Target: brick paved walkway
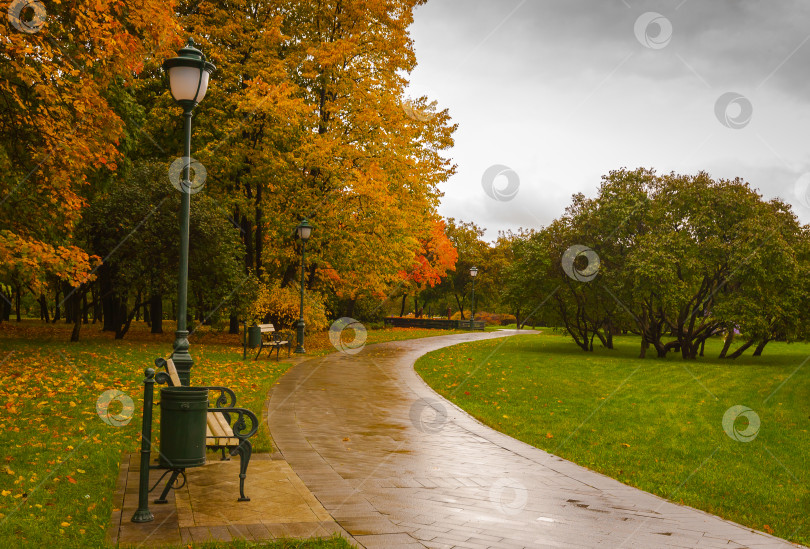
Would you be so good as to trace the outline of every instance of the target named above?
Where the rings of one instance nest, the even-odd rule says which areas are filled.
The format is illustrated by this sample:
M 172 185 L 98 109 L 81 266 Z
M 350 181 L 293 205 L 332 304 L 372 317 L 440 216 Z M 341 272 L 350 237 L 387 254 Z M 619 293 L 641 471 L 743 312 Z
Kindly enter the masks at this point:
M 680 506 L 585 469 L 487 428 L 430 390 L 413 371 L 413 363 L 421 354 L 452 344 L 470 340 L 506 336 L 515 332 L 464 334 L 374 345 L 353 356 L 339 353 L 302 362 L 283 376 L 272 392 L 267 407 L 269 427 L 281 454 L 336 521 L 366 547 L 464 547 L 601 547 L 784 548 L 796 546 L 688 507 Z

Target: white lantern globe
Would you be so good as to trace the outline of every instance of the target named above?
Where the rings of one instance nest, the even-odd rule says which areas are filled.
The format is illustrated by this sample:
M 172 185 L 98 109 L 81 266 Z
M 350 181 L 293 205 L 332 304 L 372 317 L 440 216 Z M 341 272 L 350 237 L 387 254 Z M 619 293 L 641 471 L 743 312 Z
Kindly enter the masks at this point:
M 195 47 L 193 39 L 189 37 L 188 44 L 178 51 L 178 56 L 167 60 L 163 63 L 163 67 L 169 76 L 171 94 L 175 100 L 188 110 L 193 109 L 204 97 L 207 91 L 210 75 L 216 67 L 207 61 L 203 53 Z

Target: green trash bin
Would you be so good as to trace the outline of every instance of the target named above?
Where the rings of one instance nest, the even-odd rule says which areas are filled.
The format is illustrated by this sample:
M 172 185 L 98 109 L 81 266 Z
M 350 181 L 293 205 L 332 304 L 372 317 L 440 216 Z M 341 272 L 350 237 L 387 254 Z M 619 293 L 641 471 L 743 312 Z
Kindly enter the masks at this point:
M 205 444 L 208 401 L 208 389 L 204 387 L 183 387 L 161 387 L 160 396 L 160 448 L 159 463 L 162 468 L 185 468 L 205 465 Z
M 247 344 L 249 348 L 253 349 L 257 348 L 261 346 L 261 329 L 258 325 L 254 325 L 248 328 L 248 342 Z

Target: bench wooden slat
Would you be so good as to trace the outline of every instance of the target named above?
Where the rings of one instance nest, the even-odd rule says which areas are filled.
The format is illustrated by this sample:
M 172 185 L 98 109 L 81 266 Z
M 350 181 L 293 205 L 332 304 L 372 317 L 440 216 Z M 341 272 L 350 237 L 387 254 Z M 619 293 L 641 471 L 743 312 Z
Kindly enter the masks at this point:
M 222 413 L 214 412 L 213 414 L 216 416 L 227 438 L 224 439 L 220 438 L 220 444 L 225 445 L 238 445 L 239 443 L 238 438 L 234 437 L 232 428 L 227 421 Z
M 208 415 L 208 422 L 211 429 L 213 439 L 212 440 L 213 445 L 231 446 L 231 445 L 235 446 L 239 444 L 239 439 L 233 436 L 233 432 L 231 427 L 223 415 L 219 412 L 210 412 Z
M 173 386 L 178 387 L 182 385 L 178 374 L 175 366 L 171 358 L 167 360 L 167 370 L 171 379 Z
M 220 439 L 224 439 L 228 435 L 223 430 L 219 422 L 213 413 L 209 413 L 207 419 L 208 426 L 209 426 L 213 436 L 212 442 L 215 446 L 220 444 Z

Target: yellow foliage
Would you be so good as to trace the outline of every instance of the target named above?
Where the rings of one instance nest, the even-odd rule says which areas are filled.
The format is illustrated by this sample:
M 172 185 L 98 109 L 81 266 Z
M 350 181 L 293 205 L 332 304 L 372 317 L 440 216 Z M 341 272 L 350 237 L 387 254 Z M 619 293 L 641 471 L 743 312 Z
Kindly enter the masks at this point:
M 300 287 L 292 285 L 282 288 L 275 282 L 265 284 L 260 287 L 259 294 L 250 311 L 250 315 L 259 323 L 269 316 L 277 329 L 293 329 L 298 321 L 300 310 Z M 304 320 L 308 331 L 318 331 L 326 329 L 328 325 L 323 297 L 316 292 L 305 292 L 304 309 Z

